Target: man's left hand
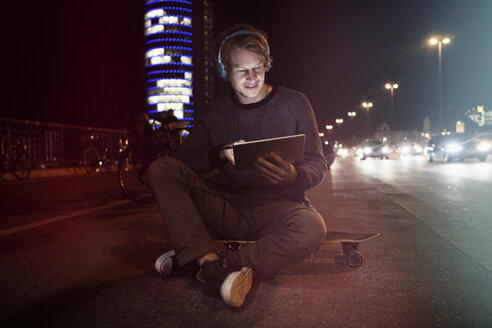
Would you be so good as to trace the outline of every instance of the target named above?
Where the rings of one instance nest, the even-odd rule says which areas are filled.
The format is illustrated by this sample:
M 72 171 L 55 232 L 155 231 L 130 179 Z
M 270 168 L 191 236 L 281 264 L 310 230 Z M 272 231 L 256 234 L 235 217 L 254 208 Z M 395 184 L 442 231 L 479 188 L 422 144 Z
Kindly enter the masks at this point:
M 255 166 L 262 175 L 264 177 L 272 183 L 276 185 L 285 185 L 294 183 L 297 177 L 297 172 L 294 166 L 289 162 L 276 153 L 272 152 L 265 156 L 260 158 L 256 161 Z

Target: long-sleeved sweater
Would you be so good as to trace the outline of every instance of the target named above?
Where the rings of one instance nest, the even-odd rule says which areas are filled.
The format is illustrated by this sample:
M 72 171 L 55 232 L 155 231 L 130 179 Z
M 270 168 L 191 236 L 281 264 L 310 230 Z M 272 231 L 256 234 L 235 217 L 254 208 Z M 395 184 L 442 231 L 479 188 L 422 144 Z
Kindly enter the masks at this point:
M 175 156 L 186 163 L 197 172 L 205 172 L 219 167 L 219 181 L 224 188 L 231 191 L 238 191 L 252 189 L 259 189 L 279 195 L 293 200 L 306 201 L 305 191 L 319 184 L 325 176 L 327 169 L 321 146 L 318 129 L 312 107 L 303 93 L 279 86 L 274 86 L 270 94 L 260 102 L 245 105 L 238 102 L 236 98 L 232 95 L 223 98 L 210 105 L 207 111 L 196 120 L 195 124 L 188 137 Z M 249 141 L 291 135 L 295 134 L 306 134 L 303 161 L 294 164 L 298 174 L 295 182 L 289 185 L 275 186 L 260 175 L 255 169 L 238 171 L 231 163 L 224 163 L 217 157 L 221 146 L 243 139 Z

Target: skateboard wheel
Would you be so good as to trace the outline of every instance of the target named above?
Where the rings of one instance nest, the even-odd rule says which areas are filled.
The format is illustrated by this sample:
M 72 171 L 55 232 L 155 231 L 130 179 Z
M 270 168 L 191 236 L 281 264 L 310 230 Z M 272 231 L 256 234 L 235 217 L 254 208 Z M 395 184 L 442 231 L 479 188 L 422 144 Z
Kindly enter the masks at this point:
M 352 250 L 348 252 L 346 256 L 347 258 L 347 264 L 351 267 L 357 267 L 361 265 L 362 263 L 362 256 L 360 252 L 355 250 Z

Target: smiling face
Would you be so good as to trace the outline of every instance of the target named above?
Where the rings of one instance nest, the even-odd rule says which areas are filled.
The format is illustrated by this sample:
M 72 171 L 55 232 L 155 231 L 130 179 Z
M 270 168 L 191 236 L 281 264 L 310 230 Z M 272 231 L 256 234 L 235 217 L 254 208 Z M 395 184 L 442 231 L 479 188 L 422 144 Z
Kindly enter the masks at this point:
M 254 53 L 244 48 L 236 47 L 231 50 L 230 55 L 230 60 L 231 66 L 228 73 L 228 77 L 232 87 L 240 103 L 245 104 L 249 104 L 258 102 L 264 99 L 267 95 L 267 85 L 265 85 L 265 70 L 264 60 Z

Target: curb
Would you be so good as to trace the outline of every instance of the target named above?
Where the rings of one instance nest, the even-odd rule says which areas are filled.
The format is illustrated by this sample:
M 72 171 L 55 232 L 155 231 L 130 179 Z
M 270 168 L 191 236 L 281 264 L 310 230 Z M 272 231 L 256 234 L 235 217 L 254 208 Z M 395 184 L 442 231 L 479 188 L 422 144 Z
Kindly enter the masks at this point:
M 84 167 L 67 167 L 65 168 L 39 169 L 32 170 L 29 176 L 26 180 L 41 178 L 56 177 L 60 176 L 75 175 L 85 175 L 88 173 Z M 0 181 L 18 181 L 18 179 L 9 172 L 1 174 Z

